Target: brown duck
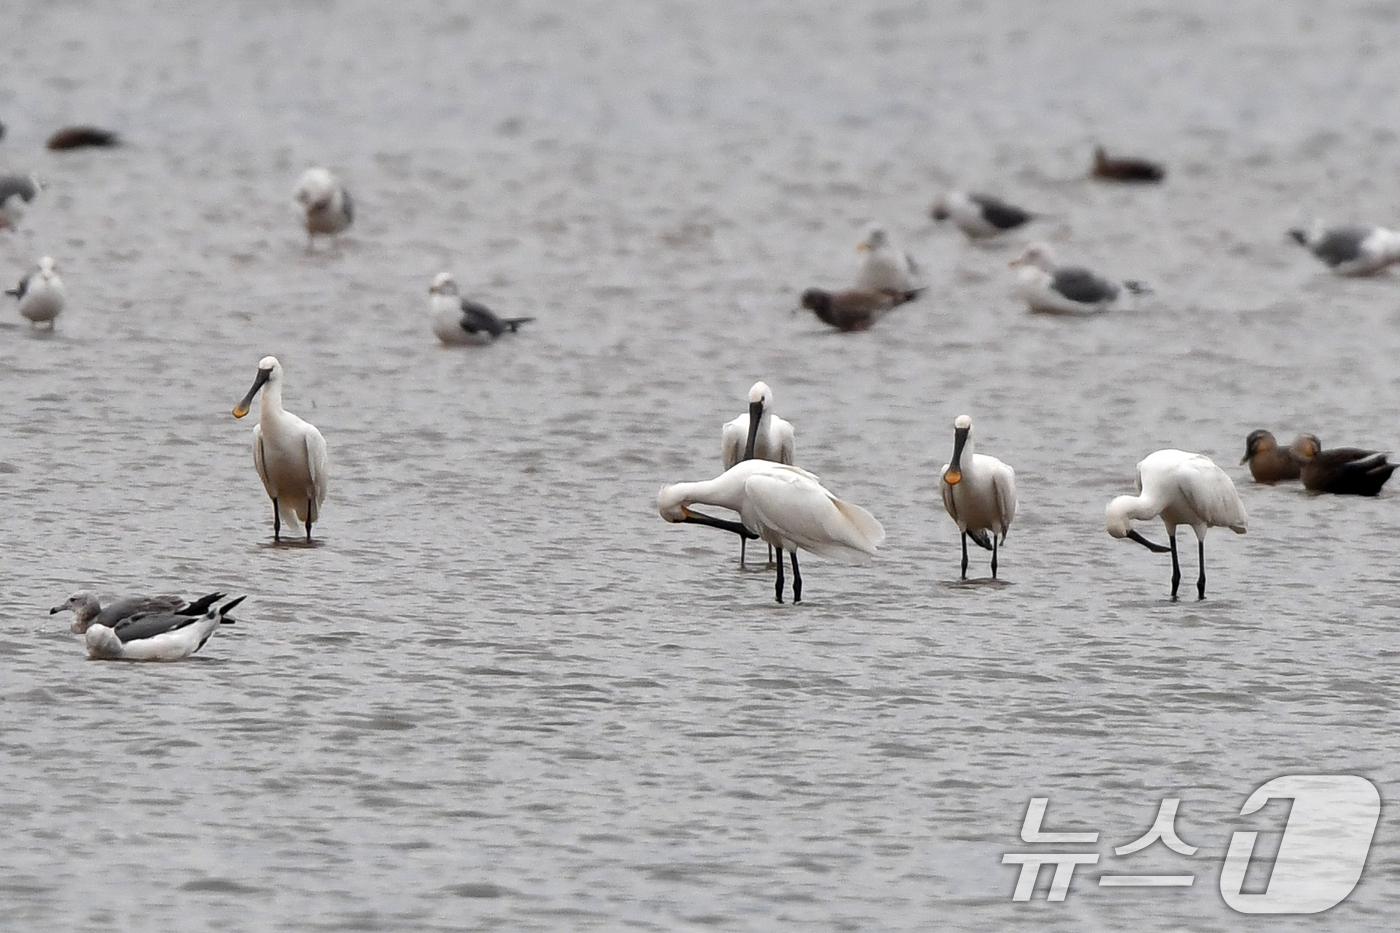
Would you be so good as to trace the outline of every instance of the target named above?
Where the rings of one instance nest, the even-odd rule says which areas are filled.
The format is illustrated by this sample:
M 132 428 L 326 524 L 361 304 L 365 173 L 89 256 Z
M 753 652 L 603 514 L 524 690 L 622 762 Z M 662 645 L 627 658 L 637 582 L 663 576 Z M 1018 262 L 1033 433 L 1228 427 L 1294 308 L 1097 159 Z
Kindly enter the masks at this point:
M 810 287 L 802 294 L 801 305 L 813 311 L 820 320 L 842 331 L 860 331 L 867 330 L 893 308 L 915 299 L 923 289 L 914 289 L 905 291 L 865 289 L 850 289 L 832 292 Z
M 1301 477 L 1304 487 L 1311 491 L 1353 495 L 1376 496 L 1398 466 L 1388 462 L 1386 453 L 1355 448 L 1337 448 L 1323 451 L 1319 445 L 1302 466 Z
M 1254 431 L 1247 437 L 1245 454 L 1240 463 L 1249 465 L 1252 476 L 1256 483 L 1268 484 L 1300 478 L 1303 467 L 1307 460 L 1321 450 L 1320 440 L 1313 434 L 1300 434 L 1287 449 L 1279 447 L 1273 434 L 1263 429 Z
M 1108 156 L 1104 148 L 1101 146 L 1096 148 L 1091 173 L 1092 177 L 1111 180 L 1133 182 L 1159 182 L 1165 177 L 1166 171 L 1161 164 L 1140 158 Z

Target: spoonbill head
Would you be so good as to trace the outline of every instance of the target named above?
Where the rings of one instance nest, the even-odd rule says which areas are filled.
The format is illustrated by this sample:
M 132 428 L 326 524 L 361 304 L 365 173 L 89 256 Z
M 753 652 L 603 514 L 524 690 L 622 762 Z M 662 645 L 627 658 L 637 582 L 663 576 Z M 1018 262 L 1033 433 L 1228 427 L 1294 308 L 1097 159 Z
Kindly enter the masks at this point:
M 658 495 L 658 510 L 665 521 L 704 524 L 746 536 L 760 537 L 778 550 L 775 600 L 782 603 L 784 583 L 782 550 L 792 552 L 793 602 L 801 601 L 801 578 L 795 554 L 802 549 L 836 560 L 856 563 L 868 561 L 886 535 L 882 526 L 866 510 L 841 500 L 823 487 L 816 476 L 795 466 L 753 459 L 741 462 L 710 481 L 676 483 L 662 488 Z M 696 504 L 714 505 L 739 513 L 740 523 L 717 519 L 691 509 Z
M 282 403 L 283 368 L 275 356 L 268 356 L 261 359 L 252 387 L 233 410 L 234 418 L 242 418 L 247 414 L 253 398 L 262 390 L 259 424 L 254 429 L 253 451 L 255 467 L 274 508 L 274 541 L 280 541 L 280 525 L 285 520 L 294 532 L 301 524 L 305 524 L 306 540 L 310 543 L 312 524 L 318 520 L 328 481 L 328 460 L 324 438 L 316 427 L 284 409 Z
M 1004 543 L 1017 506 L 1014 470 L 997 458 L 974 453 L 971 417 L 962 414 L 954 421 L 954 449 L 951 461 L 942 467 L 940 487 L 945 508 L 960 530 L 962 549 L 961 576 L 966 579 L 969 560 L 966 541 L 970 538 L 984 549 L 992 551 L 992 577 L 997 577 L 999 546 Z
M 1204 537 L 1209 527 L 1227 527 L 1238 534 L 1246 533 L 1248 521 L 1244 506 L 1234 485 L 1228 475 L 1204 455 L 1173 449 L 1155 451 L 1138 463 L 1136 479 L 1137 495 L 1120 495 L 1108 504 L 1105 515 L 1108 533 L 1115 538 L 1128 538 L 1158 553 L 1171 551 L 1173 569 L 1171 597 L 1176 600 L 1181 576 L 1176 543 L 1177 525 L 1190 525 L 1198 538 L 1200 570 L 1197 586 L 1199 600 L 1205 597 Z M 1165 548 L 1146 539 L 1132 527 L 1132 520 L 1147 520 L 1158 516 L 1165 526 L 1170 546 Z

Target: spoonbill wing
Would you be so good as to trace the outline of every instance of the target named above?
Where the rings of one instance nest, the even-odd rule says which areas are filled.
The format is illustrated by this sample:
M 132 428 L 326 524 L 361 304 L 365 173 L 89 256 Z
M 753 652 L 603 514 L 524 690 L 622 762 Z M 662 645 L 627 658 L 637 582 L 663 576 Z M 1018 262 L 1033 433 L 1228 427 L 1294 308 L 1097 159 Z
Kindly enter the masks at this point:
M 326 494 L 328 479 L 328 459 L 326 445 L 323 437 L 317 429 L 309 425 L 305 438 L 306 453 L 317 514 Z M 319 518 L 318 514 L 312 517 L 313 522 Z
M 753 475 L 745 482 L 746 504 L 745 524 L 759 529 L 765 539 L 779 547 L 806 550 L 829 558 L 853 562 L 863 562 L 873 555 L 885 534 L 880 524 L 865 510 L 837 499 L 822 486 L 795 471 L 790 472 L 767 472 Z
M 726 471 L 740 461 L 747 435 L 748 425 L 748 415 L 743 415 L 731 421 L 726 422 L 722 430 L 722 461 Z
M 1177 470 L 1179 488 L 1189 507 L 1209 526 L 1229 527 L 1237 533 L 1245 533 L 1247 526 L 1247 516 L 1238 492 L 1229 476 L 1208 458 L 1197 456 L 1184 461 Z
M 1014 476 L 1014 470 L 1002 463 L 999 468 L 993 471 L 993 488 L 996 506 L 1001 522 L 1001 535 L 1003 542 L 1015 515 L 1017 504 Z
M 277 498 L 277 494 L 270 481 L 266 468 L 264 454 L 264 445 L 260 423 L 254 427 L 253 452 L 255 467 L 269 498 Z

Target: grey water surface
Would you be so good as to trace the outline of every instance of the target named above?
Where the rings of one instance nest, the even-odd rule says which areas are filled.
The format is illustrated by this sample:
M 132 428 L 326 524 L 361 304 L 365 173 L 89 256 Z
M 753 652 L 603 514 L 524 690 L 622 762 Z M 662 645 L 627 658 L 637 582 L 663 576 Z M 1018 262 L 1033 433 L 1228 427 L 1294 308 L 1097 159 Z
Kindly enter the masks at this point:
M 0 930 L 1391 930 L 1399 907 L 1397 821 L 1384 808 L 1365 874 L 1352 896 L 1324 915 L 1250 918 L 1225 906 L 1217 882 L 1232 831 L 1282 828 L 1281 810 L 1237 816 L 1249 792 L 1279 774 L 1362 774 L 1390 801 L 1400 778 L 1396 495 L 1360 501 L 1252 485 L 1238 461 L 1250 429 L 1318 433 L 1326 445 L 1396 446 L 1400 275 L 1337 280 L 1283 234 L 1310 219 L 1400 224 L 1400 7 L 1379 2 L 1010 2 L 315 3 L 17 2 L 0 11 L 0 171 L 33 171 L 47 185 L 18 232 L 0 234 L 0 272 L 15 279 L 43 253 L 58 259 L 70 300 L 51 337 L 0 307 Z M 762 377 L 797 432 L 797 461 L 883 521 L 889 539 L 869 566 L 804 560 L 805 601 L 776 606 L 769 573 L 739 571 L 732 535 L 663 523 L 654 502 L 661 484 L 719 474 L 719 431 Z M 1249 534 L 1210 533 L 1208 600 L 1168 602 L 1168 560 L 1104 533 L 1103 505 L 1131 488 L 1134 463 L 1162 446 L 1205 452 L 1236 478 L 1251 518 Z M 238 615 L 191 660 L 162 666 L 91 662 L 51 606 L 78 590 L 249 594 Z M 271 546 L 271 509 L 250 460 L 251 421 L 230 416 L 266 353 L 286 366 L 285 404 L 325 434 L 333 472 L 315 547 Z M 967 584 L 958 582 L 958 540 L 935 485 L 959 413 L 973 416 L 978 449 L 1015 466 L 1021 503 L 994 585 L 979 550 Z M 930 290 L 865 334 L 832 335 L 796 304 L 803 287 L 847 285 L 863 226 L 879 220 L 924 263 Z M 1100 272 L 1153 285 L 1135 309 L 1087 320 L 1032 316 L 1011 296 L 1008 262 L 1032 236 Z M 1029 798 L 1050 797 L 1045 829 L 1102 833 L 1064 902 L 1012 902 Z M 427 285 L 443 269 L 498 314 L 538 319 L 486 350 L 440 348 L 428 330 Z M 974 247 L 925 215 L 934 194 L 951 184 L 989 191 L 1048 215 L 1005 243 Z M 318 162 L 336 170 L 357 197 L 355 227 L 308 252 L 290 198 L 297 175 Z M 1167 162 L 1162 186 L 1113 187 L 1085 179 L 1094 144 Z M 1176 831 L 1199 852 L 1111 852 L 1145 833 L 1164 797 L 1181 799 Z M 111 151 L 45 152 L 42 140 L 71 121 L 114 127 L 128 143 Z M 1101 873 L 1192 873 L 1189 889 L 1100 888 Z M 1185 593 L 1194 596 L 1195 540 L 1184 531 Z

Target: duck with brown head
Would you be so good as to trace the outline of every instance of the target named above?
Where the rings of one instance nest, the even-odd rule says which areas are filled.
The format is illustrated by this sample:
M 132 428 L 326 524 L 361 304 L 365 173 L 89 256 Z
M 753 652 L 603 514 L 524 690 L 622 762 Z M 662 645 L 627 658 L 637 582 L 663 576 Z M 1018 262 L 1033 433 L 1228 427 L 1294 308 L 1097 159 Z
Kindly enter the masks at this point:
M 1255 483 L 1268 484 L 1299 479 L 1305 462 L 1321 448 L 1320 440 L 1313 434 L 1299 434 L 1288 448 L 1280 448 L 1272 432 L 1260 429 L 1250 433 L 1246 440 L 1246 450 L 1240 465 L 1248 464 Z

